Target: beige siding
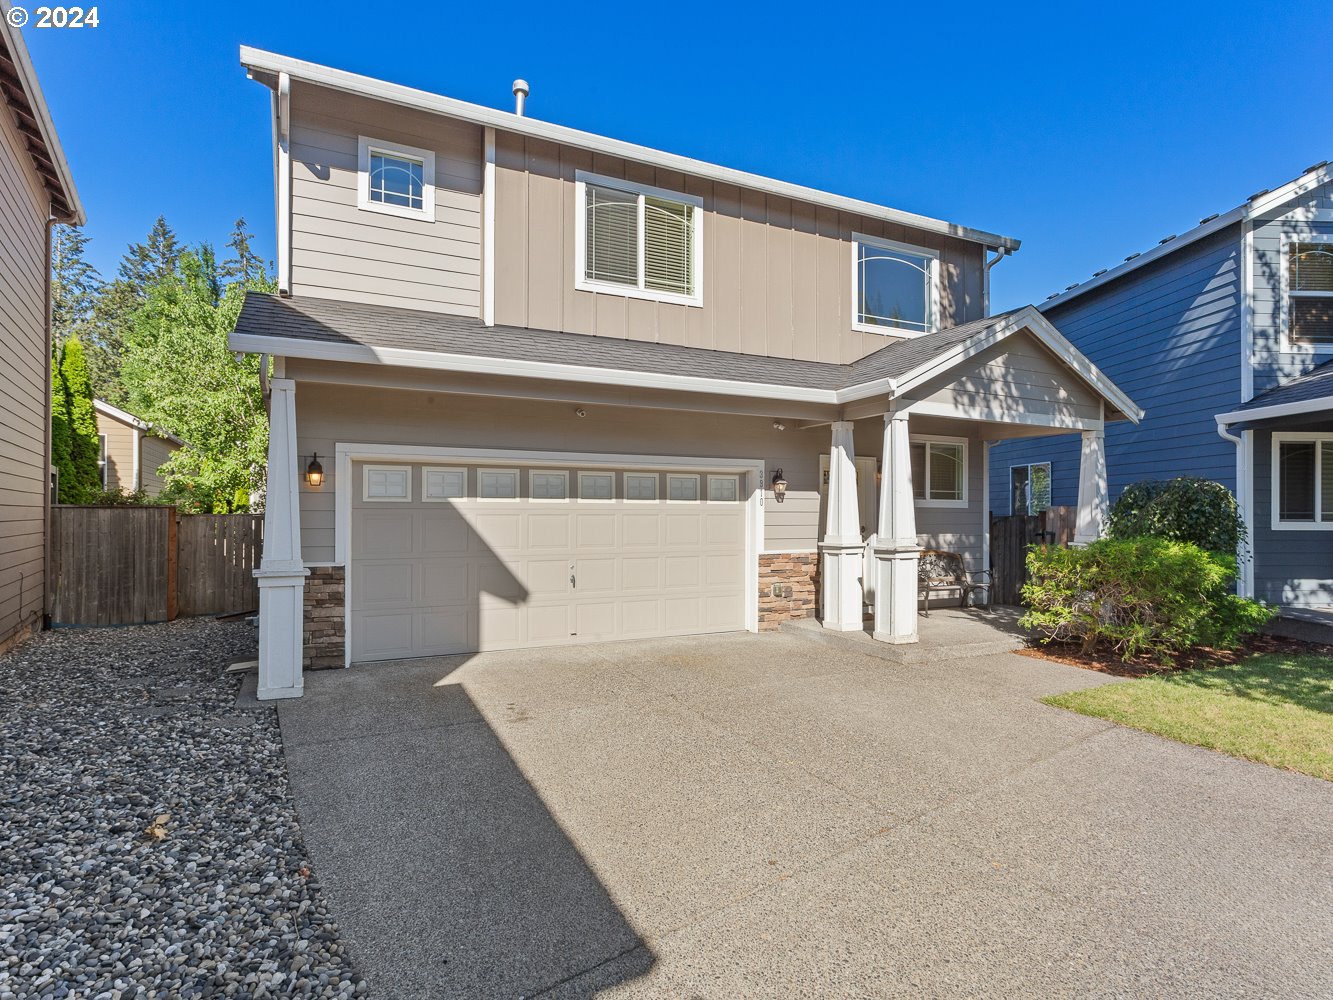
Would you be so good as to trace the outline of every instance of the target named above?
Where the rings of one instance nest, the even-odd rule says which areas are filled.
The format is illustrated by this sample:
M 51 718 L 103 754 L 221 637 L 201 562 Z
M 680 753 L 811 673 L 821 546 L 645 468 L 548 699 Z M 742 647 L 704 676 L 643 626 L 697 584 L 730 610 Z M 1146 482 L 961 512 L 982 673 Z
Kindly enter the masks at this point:
M 765 502 L 763 551 L 812 551 L 818 544 L 820 529 L 819 459 L 831 440 L 829 428 L 774 430 L 772 418 L 674 411 L 588 405 L 586 418 L 576 417 L 573 406 L 564 402 L 524 401 L 429 392 L 297 382 L 298 454 L 321 454 L 327 482 L 318 491 L 300 483 L 303 556 L 309 563 L 334 560 L 334 502 L 337 470 L 332 460 L 338 443 L 417 445 L 721 458 L 764 461 L 768 475 L 781 466 L 789 485 L 786 501 L 777 505 L 769 491 Z M 979 567 L 981 548 L 983 461 L 979 442 L 958 424 L 923 418 L 912 423 L 923 432 L 969 435 L 969 506 L 965 509 L 918 509 L 922 544 L 962 551 Z M 882 419 L 877 417 L 857 422 L 857 452 L 878 456 L 882 441 Z M 866 523 L 873 525 L 878 512 L 868 512 Z
M 496 254 L 496 318 L 499 323 L 808 360 L 848 363 L 887 344 L 883 336 L 852 331 L 852 233 L 860 233 L 933 248 L 941 252 L 943 326 L 962 323 L 982 316 L 982 249 L 975 244 L 698 179 L 539 140 L 501 133 L 497 139 Z M 696 195 L 704 199 L 703 306 L 695 307 L 575 290 L 574 265 L 575 176 L 582 169 Z
M 150 496 L 158 496 L 166 486 L 165 480 L 159 472 L 160 468 L 181 446 L 165 439 L 144 434 L 141 438 L 141 488 Z
M 134 428 L 111 416 L 98 411 L 96 415 L 98 432 L 106 437 L 107 462 L 106 471 L 106 489 L 131 491 L 136 488 L 135 473 L 136 432 Z
M 479 315 L 480 299 L 482 138 L 480 127 L 298 84 L 292 98 L 292 283 L 293 293 L 474 316 Z M 408 219 L 357 208 L 358 136 L 431 150 L 435 153 L 436 221 Z
M 24 629 L 40 622 L 44 607 L 45 515 L 48 475 L 46 443 L 46 388 L 49 372 L 44 313 L 46 257 L 45 240 L 46 197 L 32 167 L 24 142 L 12 127 L 13 117 L 5 107 L 0 123 L 0 369 L 5 375 L 0 381 L 0 510 L 0 646 Z
M 978 355 L 966 365 L 950 371 L 942 387 L 927 386 L 913 397 L 933 403 L 960 407 L 977 420 L 1009 420 L 1024 416 L 1053 418 L 1067 426 L 1069 421 L 1101 419 L 1100 398 L 1042 345 L 1025 333 L 1010 338 Z

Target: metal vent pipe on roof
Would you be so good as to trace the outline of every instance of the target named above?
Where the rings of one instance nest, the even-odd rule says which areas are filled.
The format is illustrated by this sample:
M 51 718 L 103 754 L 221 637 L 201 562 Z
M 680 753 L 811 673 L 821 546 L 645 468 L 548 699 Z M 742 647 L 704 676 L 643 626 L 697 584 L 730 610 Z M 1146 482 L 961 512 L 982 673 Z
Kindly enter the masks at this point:
M 515 99 L 515 114 L 519 116 L 523 116 L 525 111 L 525 102 L 530 90 L 528 83 L 522 79 L 516 79 L 513 83 L 512 88 Z

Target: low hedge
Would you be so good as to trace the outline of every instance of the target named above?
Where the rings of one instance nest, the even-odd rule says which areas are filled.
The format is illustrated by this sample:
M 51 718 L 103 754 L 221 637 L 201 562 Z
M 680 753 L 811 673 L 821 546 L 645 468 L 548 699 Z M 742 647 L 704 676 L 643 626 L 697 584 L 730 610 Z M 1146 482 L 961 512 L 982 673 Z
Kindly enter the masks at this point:
M 1126 661 L 1147 655 L 1163 662 L 1192 647 L 1235 648 L 1244 637 L 1258 631 L 1274 614 L 1271 608 L 1228 592 L 1236 573 L 1235 558 L 1190 543 L 1150 537 L 1127 539 L 1104 539 L 1080 548 L 1032 547 L 1027 556 L 1028 580 L 1022 596 L 1029 609 L 1020 624 L 1037 632 L 1044 642 L 1078 642 L 1086 655 L 1100 649 L 1110 650 Z

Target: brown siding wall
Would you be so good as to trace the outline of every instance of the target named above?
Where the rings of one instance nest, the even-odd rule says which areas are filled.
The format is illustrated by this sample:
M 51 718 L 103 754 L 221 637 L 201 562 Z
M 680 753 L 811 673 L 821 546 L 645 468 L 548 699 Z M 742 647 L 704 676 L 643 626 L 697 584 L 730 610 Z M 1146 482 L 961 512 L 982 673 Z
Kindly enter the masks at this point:
M 106 489 L 111 490 L 135 490 L 134 474 L 136 442 L 134 429 L 111 416 L 98 412 L 96 416 L 98 433 L 105 436 L 107 460 L 106 473 Z
M 941 252 L 943 326 L 965 322 L 982 316 L 982 250 L 978 245 L 699 179 L 532 138 L 502 133 L 497 137 L 496 204 L 496 319 L 498 323 L 790 358 L 848 363 L 887 344 L 886 337 L 851 330 L 852 234 L 860 233 L 937 249 Z M 700 196 L 704 202 L 703 305 L 699 308 L 575 290 L 574 255 L 575 177 L 579 169 Z
M 45 516 L 48 476 L 46 395 L 49 367 L 44 318 L 46 257 L 45 232 L 47 201 L 31 165 L 25 144 L 12 126 L 13 116 L 5 106 L 0 120 L 0 369 L 5 375 L 0 381 L 0 499 L 0 648 L 41 621 L 44 606 Z
M 140 468 L 141 488 L 150 496 L 157 496 L 165 487 L 165 480 L 158 470 L 180 447 L 172 441 L 144 434 L 141 438 L 141 464 Z

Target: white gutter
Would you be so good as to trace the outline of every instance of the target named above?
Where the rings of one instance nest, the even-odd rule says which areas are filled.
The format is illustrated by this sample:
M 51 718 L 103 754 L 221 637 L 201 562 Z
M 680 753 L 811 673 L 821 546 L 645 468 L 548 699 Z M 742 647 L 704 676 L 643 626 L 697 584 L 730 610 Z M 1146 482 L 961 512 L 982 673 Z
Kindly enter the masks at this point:
M 1021 241 L 1007 237 L 722 166 L 466 102 L 242 45 L 239 62 L 252 74 L 262 73 L 301 81 L 510 132 L 546 140 L 781 197 L 932 232 L 1012 252 L 1018 249 Z
M 1323 397 L 1312 399 L 1228 412 L 1214 415 L 1219 427 L 1241 422 L 1263 420 L 1281 417 L 1323 412 L 1333 410 L 1333 398 Z

